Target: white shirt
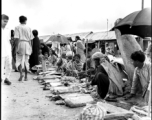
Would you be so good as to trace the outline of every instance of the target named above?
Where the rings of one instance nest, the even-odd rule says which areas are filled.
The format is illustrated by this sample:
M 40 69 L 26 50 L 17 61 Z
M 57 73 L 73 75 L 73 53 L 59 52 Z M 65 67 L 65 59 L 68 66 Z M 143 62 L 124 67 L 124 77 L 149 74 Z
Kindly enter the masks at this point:
M 27 40 L 28 41 L 33 39 L 34 38 L 32 32 L 32 31 L 29 27 L 24 24 L 20 24 L 19 26 L 15 27 L 15 33 L 14 38 L 17 38 L 21 40 Z
M 7 28 L 3 28 L 5 29 L 1 28 L 2 33 L 2 37 L 1 35 L 2 39 L 1 37 L 2 43 L 1 45 L 2 49 L 1 48 L 2 52 L 1 50 L 2 54 L 1 57 L 6 57 L 7 56 L 11 57 L 11 45 L 10 41 L 11 37 L 11 33 L 9 29 Z

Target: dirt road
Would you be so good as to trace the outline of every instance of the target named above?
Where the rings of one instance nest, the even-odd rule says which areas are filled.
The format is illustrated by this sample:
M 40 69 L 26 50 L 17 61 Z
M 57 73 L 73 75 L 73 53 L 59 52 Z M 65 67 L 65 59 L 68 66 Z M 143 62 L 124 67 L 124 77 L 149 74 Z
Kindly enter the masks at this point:
M 50 99 L 45 96 L 50 95 L 50 91 L 43 91 L 42 86 L 36 81 L 32 79 L 33 77 L 33 75 L 29 75 L 29 81 L 25 81 L 21 82 L 18 81 L 19 75 L 19 73 L 12 72 L 10 79 L 12 83 L 12 85 L 10 86 L 4 85 L 2 82 L 1 89 L 1 110 L 2 110 L 1 114 L 2 118 L 1 120 L 75 120 L 76 118 L 83 108 L 76 108 L 72 109 L 65 106 L 55 105 L 55 103 L 54 102 L 49 100 Z

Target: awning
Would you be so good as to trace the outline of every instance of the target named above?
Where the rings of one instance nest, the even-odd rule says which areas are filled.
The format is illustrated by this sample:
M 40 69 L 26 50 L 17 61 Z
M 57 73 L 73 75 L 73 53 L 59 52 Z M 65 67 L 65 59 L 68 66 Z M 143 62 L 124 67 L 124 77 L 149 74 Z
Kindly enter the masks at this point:
M 107 32 L 99 32 L 93 33 L 87 36 L 86 39 L 88 39 L 88 41 L 93 41 L 96 42 L 94 41 L 105 40 L 111 40 L 116 39 L 116 36 L 114 31 L 109 31 Z
M 90 34 L 94 32 L 84 32 L 82 33 L 67 34 L 64 36 L 69 37 L 71 37 L 73 41 L 75 41 L 75 37 L 78 36 L 82 39 L 84 39 Z

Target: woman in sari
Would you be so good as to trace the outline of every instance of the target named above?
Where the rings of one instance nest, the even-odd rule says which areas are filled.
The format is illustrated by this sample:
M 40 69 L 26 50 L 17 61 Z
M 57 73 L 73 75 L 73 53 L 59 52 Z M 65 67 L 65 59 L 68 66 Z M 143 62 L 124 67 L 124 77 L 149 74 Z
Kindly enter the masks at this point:
M 110 62 L 108 58 L 108 57 L 103 54 L 99 52 L 97 52 L 93 54 L 92 58 L 95 62 L 96 73 L 93 80 L 91 82 L 92 85 L 97 85 L 98 89 L 98 93 L 103 100 L 107 95 L 108 94 L 109 94 L 111 98 L 118 96 L 124 95 L 123 94 L 123 89 L 124 85 L 122 79 L 122 77 L 119 71 L 117 71 L 117 70 Z
M 32 71 L 32 67 L 39 64 L 39 59 L 38 59 L 40 47 L 40 42 L 38 36 L 38 31 L 36 30 L 34 30 L 32 31 L 34 38 L 32 41 L 32 53 L 29 60 L 30 68 L 30 70 L 33 72 L 37 72 L 33 70 Z

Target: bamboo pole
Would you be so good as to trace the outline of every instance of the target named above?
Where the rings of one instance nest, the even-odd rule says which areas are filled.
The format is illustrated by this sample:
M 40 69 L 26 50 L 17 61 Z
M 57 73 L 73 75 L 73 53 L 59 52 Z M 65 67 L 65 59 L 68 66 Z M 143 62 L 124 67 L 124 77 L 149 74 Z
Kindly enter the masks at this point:
M 87 73 L 87 62 L 88 50 L 88 40 L 87 38 L 86 45 L 86 75 Z
M 144 9 L 144 0 L 142 0 L 142 9 Z

